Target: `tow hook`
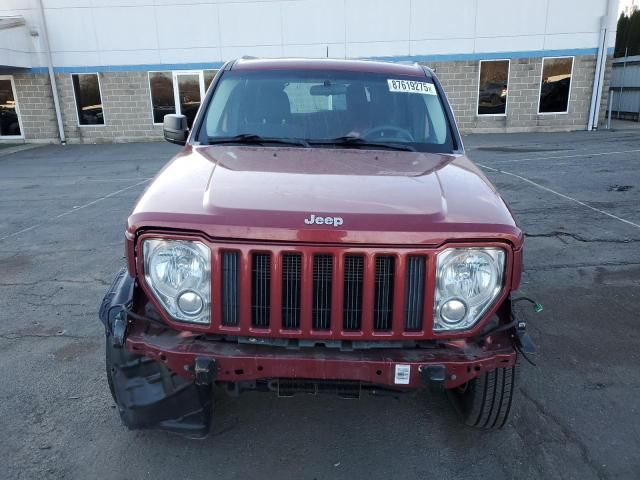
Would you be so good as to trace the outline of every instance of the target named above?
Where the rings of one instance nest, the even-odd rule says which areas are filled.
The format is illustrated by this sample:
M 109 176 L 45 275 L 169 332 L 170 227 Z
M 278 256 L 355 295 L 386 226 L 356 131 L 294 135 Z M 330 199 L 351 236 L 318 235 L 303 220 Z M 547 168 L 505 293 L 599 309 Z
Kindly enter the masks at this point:
M 444 383 L 447 379 L 447 371 L 445 366 L 440 364 L 434 365 L 421 365 L 418 369 L 419 373 L 424 384 L 429 386 L 429 388 L 435 391 L 440 391 L 444 389 Z M 451 375 L 452 379 L 456 379 L 454 375 Z
M 216 375 L 216 361 L 215 359 L 200 357 L 196 357 L 194 364 L 194 376 L 195 384 L 199 386 L 207 386 L 212 384 L 215 379 Z

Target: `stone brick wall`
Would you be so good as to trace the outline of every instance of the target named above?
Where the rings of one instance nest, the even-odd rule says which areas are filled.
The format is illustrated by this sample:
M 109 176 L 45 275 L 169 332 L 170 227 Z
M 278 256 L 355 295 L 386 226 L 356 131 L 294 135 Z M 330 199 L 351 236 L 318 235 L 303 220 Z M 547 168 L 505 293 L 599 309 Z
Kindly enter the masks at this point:
M 434 69 L 446 92 L 455 114 L 459 127 L 463 133 L 489 133 L 512 132 L 580 130 L 587 127 L 593 80 L 595 71 L 596 61 L 595 55 L 574 57 L 568 114 L 538 114 L 538 107 L 542 62 L 542 58 L 532 58 L 512 59 L 510 65 L 506 116 L 480 116 L 476 115 L 480 61 L 428 62 L 428 66 Z M 609 58 L 605 79 L 600 116 L 602 122 L 607 100 L 608 84 L 611 67 Z
M 152 123 L 150 96 L 147 72 L 117 72 L 99 73 L 105 125 L 79 125 L 77 116 L 71 74 L 55 74 L 57 83 L 65 134 L 69 143 L 95 143 L 157 140 L 162 138 L 162 127 Z M 21 73 L 13 75 L 24 135 L 27 142 L 55 142 L 60 141 L 48 74 L 33 74 Z
M 611 82 L 611 78 L 613 66 L 613 56 L 609 56 L 607 59 L 606 68 L 603 83 L 604 88 L 602 94 L 599 115 L 599 120 L 598 124 L 600 130 L 606 128 L 606 118 L 609 99 L 609 95 Z
M 23 133 L 26 141 L 33 142 L 43 142 L 54 141 L 59 138 L 58 130 L 49 78 L 47 74 L 33 74 L 22 73 L 13 75 L 15 85 L 17 101 L 20 113 Z
M 71 74 L 56 74 L 56 80 L 60 97 L 64 127 L 69 143 L 94 143 L 139 141 L 160 139 L 162 135 L 162 127 L 153 125 L 147 72 L 139 71 L 107 72 L 98 74 L 99 78 L 105 125 L 79 125 L 77 115 Z
M 429 62 L 429 66 L 435 70 L 443 85 L 455 112 L 458 124 L 463 133 L 488 132 L 560 131 L 585 129 L 587 125 L 592 85 L 596 61 L 594 55 L 575 57 L 570 95 L 569 110 L 568 114 L 537 114 L 542 62 L 542 58 L 511 59 L 508 92 L 507 116 L 476 116 L 479 76 L 479 61 Z M 56 74 L 66 136 L 69 143 L 93 143 L 156 140 L 162 137 L 161 125 L 153 125 L 147 72 L 141 71 L 99 73 L 105 125 L 78 125 L 71 75 L 67 73 Z M 58 141 L 58 133 L 48 75 L 44 74 L 21 74 L 14 74 L 19 107 L 26 141 Z M 602 129 L 608 98 L 608 88 L 611 69 L 611 58 L 606 71 L 600 114 Z

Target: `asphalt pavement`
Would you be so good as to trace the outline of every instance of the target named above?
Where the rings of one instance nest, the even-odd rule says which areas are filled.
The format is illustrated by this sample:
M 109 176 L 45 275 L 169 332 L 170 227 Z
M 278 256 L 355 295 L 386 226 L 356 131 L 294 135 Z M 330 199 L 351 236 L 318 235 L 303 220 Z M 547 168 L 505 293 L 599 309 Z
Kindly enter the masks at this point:
M 270 394 L 249 393 L 236 398 L 218 397 L 211 434 L 203 441 L 192 441 L 161 432 L 129 432 L 121 425 L 107 386 L 104 369 L 103 332 L 96 313 L 114 273 L 123 263 L 123 235 L 126 216 L 146 183 L 178 148 L 165 143 L 48 146 L 0 156 L 0 478 L 17 479 L 363 479 L 544 479 L 640 478 L 640 135 L 638 131 L 594 132 L 465 136 L 467 152 L 485 171 L 511 206 L 526 235 L 525 272 L 520 293 L 534 298 L 545 306 L 539 315 L 523 304 L 518 308 L 539 348 L 534 366 L 523 365 L 511 421 L 499 432 L 480 432 L 460 425 L 444 396 L 425 393 L 395 397 L 365 397 L 356 401 L 326 396 L 279 399 Z

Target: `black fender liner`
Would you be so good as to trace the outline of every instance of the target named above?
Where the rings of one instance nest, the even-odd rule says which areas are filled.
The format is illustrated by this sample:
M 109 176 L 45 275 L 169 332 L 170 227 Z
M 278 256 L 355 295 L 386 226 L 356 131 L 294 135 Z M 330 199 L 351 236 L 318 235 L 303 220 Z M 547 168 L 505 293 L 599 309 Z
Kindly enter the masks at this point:
M 124 346 L 127 325 L 133 320 L 128 317 L 125 307 L 131 308 L 136 291 L 134 279 L 129 276 L 125 268 L 119 271 L 104 298 L 100 310 L 100 318 L 105 328 L 106 369 L 110 390 L 124 424 L 130 429 L 160 429 L 195 438 L 205 437 L 209 430 L 212 405 L 211 385 L 197 385 L 193 382 L 177 375 L 160 362 L 150 358 L 129 352 Z

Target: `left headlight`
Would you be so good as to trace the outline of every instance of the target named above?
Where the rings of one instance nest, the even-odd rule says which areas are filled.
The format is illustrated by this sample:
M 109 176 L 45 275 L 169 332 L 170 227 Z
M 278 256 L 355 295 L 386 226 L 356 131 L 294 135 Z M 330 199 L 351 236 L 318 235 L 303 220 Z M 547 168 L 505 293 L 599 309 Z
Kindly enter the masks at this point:
M 169 314 L 177 320 L 191 323 L 210 324 L 210 249 L 202 243 L 197 241 L 146 239 L 143 243 L 144 267 L 146 283 Z
M 478 322 L 486 311 L 501 292 L 503 284 L 505 260 L 505 250 L 498 248 L 453 248 L 442 251 L 437 258 L 437 285 L 435 290 L 434 331 L 451 331 L 468 329 Z

